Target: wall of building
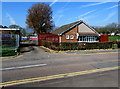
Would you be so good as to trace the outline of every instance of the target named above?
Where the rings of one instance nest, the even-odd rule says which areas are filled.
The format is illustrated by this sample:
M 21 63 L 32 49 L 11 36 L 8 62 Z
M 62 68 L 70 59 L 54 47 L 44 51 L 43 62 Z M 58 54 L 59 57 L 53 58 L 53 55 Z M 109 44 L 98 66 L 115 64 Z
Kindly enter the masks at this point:
M 83 42 L 97 42 L 97 39 L 98 35 L 92 30 L 84 24 L 79 24 L 81 25 L 78 25 L 69 31 L 63 34 L 61 38 L 59 37 L 60 40 L 58 41 L 63 42 L 78 42 L 78 36 L 81 35 L 82 33 L 82 35 L 86 35 L 87 38 L 89 35 L 89 40 Z M 74 39 L 70 39 L 71 34 L 72 35 L 74 36 Z M 66 36 L 69 35 L 69 39 L 66 39 Z M 94 36 L 94 40 L 93 38 Z M 78 35 L 78 34 L 79 34 L 79 35 Z
M 61 42 L 77 42 L 77 38 L 78 26 L 75 27 L 71 30 L 62 35 L 61 40 Z M 66 35 L 70 35 L 68 36 L 73 35 L 74 37 L 74 39 L 66 39 Z
M 78 28 L 78 32 L 81 33 L 96 33 L 93 31 L 87 26 L 83 23 L 79 25 Z

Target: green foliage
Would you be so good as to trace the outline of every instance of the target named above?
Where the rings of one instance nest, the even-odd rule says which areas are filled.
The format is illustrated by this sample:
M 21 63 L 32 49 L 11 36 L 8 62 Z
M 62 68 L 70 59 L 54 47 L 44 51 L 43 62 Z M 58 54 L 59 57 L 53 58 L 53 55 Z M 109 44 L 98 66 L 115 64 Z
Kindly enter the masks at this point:
M 17 51 L 16 53 L 15 50 L 2 50 L 2 55 L 0 55 L 1 56 L 12 56 L 17 55 Z
M 42 41 L 42 45 L 46 47 L 50 48 L 54 50 L 60 51 L 60 50 L 64 51 L 62 50 L 83 50 L 96 49 L 108 49 L 113 47 L 112 44 L 113 46 L 113 42 L 102 42 L 88 43 L 62 43 L 54 42 L 46 41 Z
M 117 49 L 118 47 L 118 45 L 117 44 L 113 44 L 112 47 L 112 49 Z
M 0 56 L 12 56 L 17 55 L 20 49 L 10 45 L 0 45 L 0 51 L 1 55 Z
M 21 31 L 22 35 L 26 35 L 27 33 L 26 34 L 26 30 L 27 29 L 23 28 L 19 31 Z
M 112 23 L 105 26 L 108 28 L 118 28 L 120 24 L 115 23 Z
M 109 24 L 103 27 L 93 27 L 96 31 L 100 33 L 107 34 L 114 32 L 115 32 L 115 33 L 120 31 L 120 25 L 116 23 L 112 23 L 110 24 Z
M 17 25 L 10 25 L 9 28 L 14 28 L 19 29 L 22 35 L 26 35 L 26 29 L 21 27 Z M 18 33 L 18 30 L 14 30 L 16 31 L 12 31 L 11 30 L 12 34 Z
M 109 36 L 109 41 L 120 41 L 120 36 Z

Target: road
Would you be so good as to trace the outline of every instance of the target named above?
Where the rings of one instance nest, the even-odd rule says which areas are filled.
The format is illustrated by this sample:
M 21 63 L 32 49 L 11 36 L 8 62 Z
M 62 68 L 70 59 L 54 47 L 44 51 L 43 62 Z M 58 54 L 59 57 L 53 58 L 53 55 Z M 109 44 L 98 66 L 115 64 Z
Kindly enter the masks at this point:
M 95 53 L 81 54 L 79 53 L 73 54 L 65 52 L 63 53 L 51 53 L 47 52 L 42 49 L 38 47 L 34 47 L 35 50 L 31 51 L 33 52 L 29 52 L 21 54 L 22 56 L 20 57 L 8 60 L 4 60 L 3 58 L 2 65 L 2 82 L 6 82 L 18 80 L 34 78 L 38 77 L 42 77 L 46 76 L 62 74 L 75 72 L 87 70 L 91 70 L 103 68 L 109 67 L 113 67 L 118 66 L 118 55 L 117 51 L 115 52 L 100 53 Z
M 52 80 L 40 82 L 37 82 L 24 84 L 13 86 L 11 87 L 118 87 L 118 70 L 114 70 L 112 71 L 108 71 L 97 73 L 90 74 L 79 76 L 69 78 L 65 78 Z

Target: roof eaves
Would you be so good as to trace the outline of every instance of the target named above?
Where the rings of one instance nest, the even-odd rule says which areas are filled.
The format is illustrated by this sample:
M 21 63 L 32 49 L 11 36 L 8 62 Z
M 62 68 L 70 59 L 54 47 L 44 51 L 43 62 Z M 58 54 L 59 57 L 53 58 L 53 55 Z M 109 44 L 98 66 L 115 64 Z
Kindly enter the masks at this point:
M 61 36 L 61 34 L 58 34 L 58 36 Z
M 7 30 L 5 31 L 10 30 L 21 30 L 18 28 L 19 29 L 13 28 L 0 28 L 0 30 L 5 30 L 3 31 Z

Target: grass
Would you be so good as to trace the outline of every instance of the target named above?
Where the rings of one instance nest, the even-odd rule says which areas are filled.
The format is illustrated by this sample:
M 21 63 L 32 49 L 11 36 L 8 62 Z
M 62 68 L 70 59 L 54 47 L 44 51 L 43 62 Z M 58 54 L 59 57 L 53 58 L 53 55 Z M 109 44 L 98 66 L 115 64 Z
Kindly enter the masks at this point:
M 109 36 L 109 41 L 120 41 L 120 36 Z
M 6 45 L 2 45 L 1 47 L 0 45 L 0 56 L 4 57 L 7 56 L 13 56 L 18 54 L 18 52 L 14 51 L 18 49 L 19 48 L 7 46 Z
M 0 56 L 4 56 L 2 57 L 7 56 L 12 56 L 17 55 L 17 51 L 16 53 L 15 50 L 2 50 L 2 55 L 0 55 Z

